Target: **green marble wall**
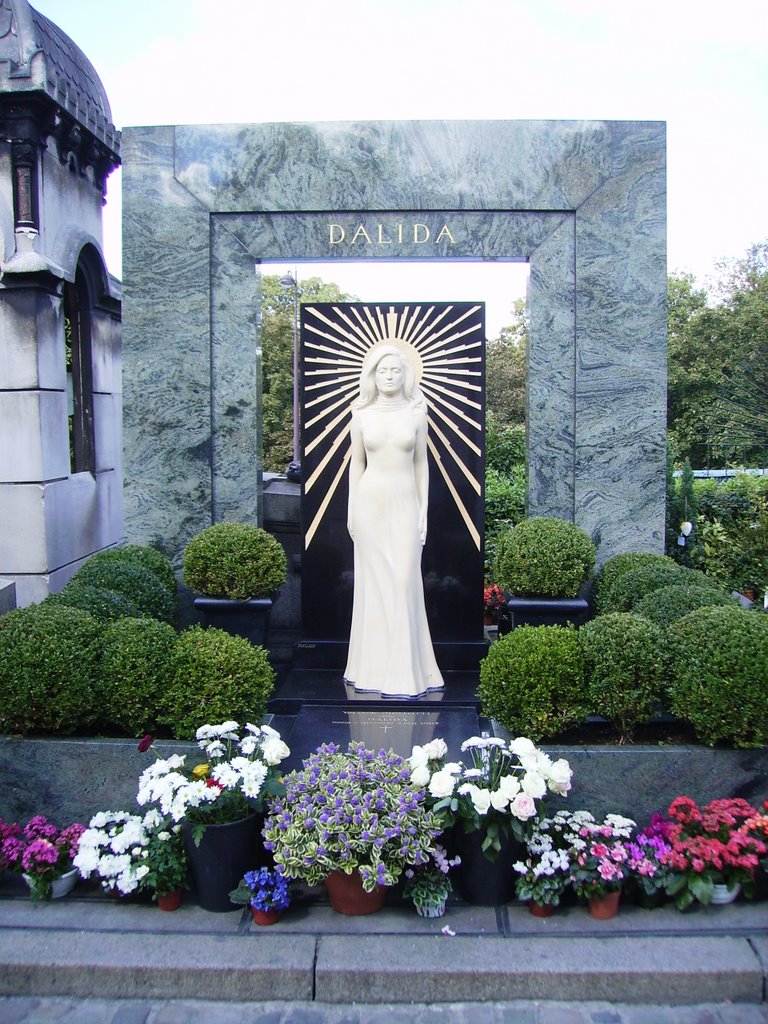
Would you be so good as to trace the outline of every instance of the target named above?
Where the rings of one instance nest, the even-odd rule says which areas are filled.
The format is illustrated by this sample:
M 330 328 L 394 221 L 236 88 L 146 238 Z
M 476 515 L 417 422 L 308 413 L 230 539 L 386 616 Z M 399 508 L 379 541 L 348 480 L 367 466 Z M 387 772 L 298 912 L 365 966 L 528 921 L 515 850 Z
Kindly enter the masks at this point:
M 127 533 L 134 542 L 159 544 L 175 556 L 194 532 L 222 518 L 258 521 L 260 515 L 259 418 L 259 262 L 268 259 L 517 259 L 530 261 L 529 512 L 572 518 L 599 542 L 601 558 L 623 550 L 662 550 L 664 525 L 664 462 L 666 386 L 665 125 L 652 122 L 457 122 L 443 121 L 152 127 L 124 130 L 124 418 Z

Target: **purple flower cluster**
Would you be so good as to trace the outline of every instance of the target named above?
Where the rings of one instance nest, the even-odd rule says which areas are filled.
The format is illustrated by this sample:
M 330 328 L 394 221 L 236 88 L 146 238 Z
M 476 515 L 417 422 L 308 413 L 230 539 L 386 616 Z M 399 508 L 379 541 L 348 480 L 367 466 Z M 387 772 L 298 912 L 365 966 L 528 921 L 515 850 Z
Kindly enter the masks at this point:
M 80 838 L 86 827 L 77 823 L 61 830 L 41 814 L 30 819 L 23 829 L 18 824 L 0 822 L 0 863 L 11 870 L 22 871 L 30 875 L 37 875 L 49 878 L 57 877 L 72 867 L 72 861 L 77 851 Z
M 290 905 L 290 897 L 288 893 L 288 882 L 278 867 L 273 871 L 263 866 L 258 870 L 246 873 L 244 877 L 244 881 L 252 893 L 250 901 L 251 906 L 257 909 L 266 911 L 271 909 L 284 910 Z
M 310 881 L 319 881 L 333 870 L 358 868 L 366 888 L 370 891 L 377 885 L 393 885 L 404 865 L 419 865 L 427 862 L 434 838 L 441 831 L 438 823 L 424 805 L 425 792 L 411 783 L 409 770 L 403 759 L 391 751 L 372 752 L 361 743 L 351 743 L 343 754 L 335 744 L 324 744 L 304 762 L 304 768 L 285 777 L 285 795 L 272 801 L 269 816 L 264 826 L 265 846 L 291 877 L 303 877 Z

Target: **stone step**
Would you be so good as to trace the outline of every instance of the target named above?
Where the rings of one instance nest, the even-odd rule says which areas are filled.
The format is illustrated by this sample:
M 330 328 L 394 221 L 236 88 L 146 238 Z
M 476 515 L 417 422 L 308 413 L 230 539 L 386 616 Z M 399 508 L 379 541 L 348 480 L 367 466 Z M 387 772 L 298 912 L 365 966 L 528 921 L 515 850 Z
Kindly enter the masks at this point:
M 553 935 L 445 934 L 437 928 L 430 934 L 379 934 L 372 919 L 349 919 L 351 934 L 287 931 L 280 927 L 256 929 L 241 923 L 239 915 L 165 915 L 155 910 L 151 930 L 139 930 L 129 916 L 125 929 L 94 926 L 92 909 L 84 906 L 84 919 L 47 920 L 46 907 L 38 910 L 39 923 L 0 927 L 0 994 L 110 998 L 317 1001 L 321 1003 L 466 1002 L 493 1000 L 606 1000 L 611 1002 L 684 1004 L 710 1002 L 759 1003 L 763 1000 L 768 940 L 744 935 Z

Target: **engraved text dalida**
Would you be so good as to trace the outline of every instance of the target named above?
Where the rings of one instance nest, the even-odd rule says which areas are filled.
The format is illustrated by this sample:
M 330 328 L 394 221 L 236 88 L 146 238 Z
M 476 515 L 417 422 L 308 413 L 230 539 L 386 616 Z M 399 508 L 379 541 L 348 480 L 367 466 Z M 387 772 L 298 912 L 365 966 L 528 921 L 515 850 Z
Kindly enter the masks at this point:
M 446 242 L 451 245 L 455 245 L 456 241 L 447 225 L 443 224 L 436 233 L 426 224 L 418 222 L 408 223 L 399 222 L 389 226 L 380 223 L 375 226 L 360 224 L 353 228 L 337 223 L 328 223 L 328 235 L 329 244 L 336 245 L 346 242 L 351 245 L 359 244 L 372 245 L 407 244 L 411 243 L 416 245 L 429 243 L 438 244 Z

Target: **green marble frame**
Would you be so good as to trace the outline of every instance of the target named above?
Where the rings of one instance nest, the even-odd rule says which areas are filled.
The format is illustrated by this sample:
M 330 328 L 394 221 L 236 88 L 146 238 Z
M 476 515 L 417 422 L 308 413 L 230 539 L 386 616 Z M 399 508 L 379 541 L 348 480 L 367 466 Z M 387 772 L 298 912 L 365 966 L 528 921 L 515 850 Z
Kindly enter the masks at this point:
M 175 556 L 196 531 L 219 519 L 259 520 L 261 514 L 260 419 L 259 264 L 264 260 L 425 259 L 424 247 L 397 236 L 397 223 L 428 223 L 434 239 L 447 223 L 455 239 L 430 249 L 430 259 L 527 260 L 530 265 L 529 303 L 531 314 L 528 398 L 529 512 L 573 519 L 597 540 L 602 558 L 623 550 L 663 550 L 666 374 L 665 125 L 657 122 L 460 122 L 456 121 L 151 127 L 124 130 L 124 410 L 126 523 L 130 540 L 159 544 Z M 372 244 L 339 246 L 328 235 L 331 222 L 365 226 Z

